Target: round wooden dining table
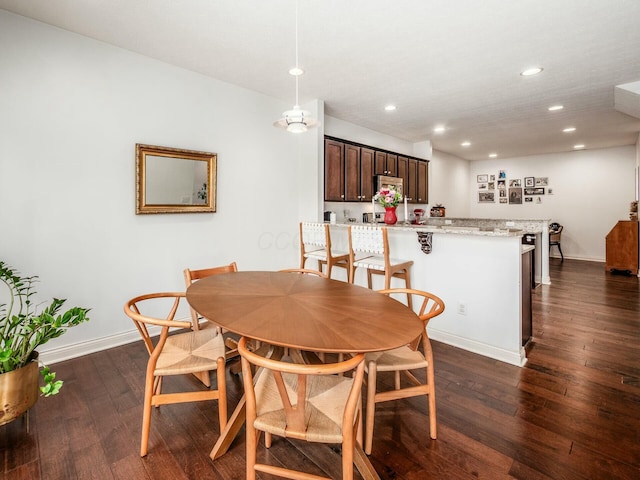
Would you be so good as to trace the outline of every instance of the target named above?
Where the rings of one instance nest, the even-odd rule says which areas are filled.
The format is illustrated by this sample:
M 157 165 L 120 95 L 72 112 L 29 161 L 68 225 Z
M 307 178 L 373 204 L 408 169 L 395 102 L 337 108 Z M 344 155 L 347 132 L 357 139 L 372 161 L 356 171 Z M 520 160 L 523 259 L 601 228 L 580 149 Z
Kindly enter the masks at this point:
M 360 286 L 316 276 L 285 272 L 250 271 L 214 275 L 195 282 L 187 289 L 186 296 L 191 307 L 214 324 L 237 334 L 273 345 L 314 352 L 355 353 L 388 350 L 408 344 L 421 334 L 423 325 L 416 314 L 405 305 L 388 296 Z M 240 402 L 211 453 L 212 460 L 226 452 L 244 422 L 244 401 Z M 364 478 L 379 478 L 366 456 L 358 446 L 354 462 Z

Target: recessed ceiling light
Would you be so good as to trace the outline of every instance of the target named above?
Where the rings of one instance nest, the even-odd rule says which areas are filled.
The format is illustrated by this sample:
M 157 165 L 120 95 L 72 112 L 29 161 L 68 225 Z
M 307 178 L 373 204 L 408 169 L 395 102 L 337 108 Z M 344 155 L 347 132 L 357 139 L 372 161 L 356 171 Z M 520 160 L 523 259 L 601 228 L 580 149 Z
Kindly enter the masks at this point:
M 295 76 L 299 76 L 303 74 L 304 74 L 304 70 L 301 68 L 297 66 L 296 67 L 292 67 L 289 71 L 289 74 Z
M 469 147 L 471 144 L 471 142 L 467 141 L 465 141 L 461 143 L 461 146 L 465 147 Z
M 572 147 L 575 149 L 584 149 L 585 147 L 585 145 L 583 144 L 577 144 Z
M 395 105 L 391 105 L 391 104 L 384 107 L 385 111 L 395 111 L 397 107 Z
M 436 133 L 441 133 L 445 131 L 445 127 L 443 126 L 438 126 L 433 129 L 433 131 Z
M 564 108 L 563 105 L 553 105 L 548 108 L 549 111 L 558 111 L 563 109 Z
M 563 129 L 563 132 L 567 133 L 576 131 L 576 127 L 568 127 Z
M 543 68 L 539 67 L 533 67 L 526 69 L 520 73 L 520 75 L 525 76 L 530 76 L 535 75 L 543 71 Z
M 489 158 L 495 158 L 497 157 L 497 153 L 490 153 L 489 156 Z

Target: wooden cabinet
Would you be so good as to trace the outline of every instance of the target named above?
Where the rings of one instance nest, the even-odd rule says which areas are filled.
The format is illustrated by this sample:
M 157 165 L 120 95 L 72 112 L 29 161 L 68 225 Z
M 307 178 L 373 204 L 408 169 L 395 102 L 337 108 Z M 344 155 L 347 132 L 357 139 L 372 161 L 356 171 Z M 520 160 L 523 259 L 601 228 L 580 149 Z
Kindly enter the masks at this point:
M 371 201 L 373 194 L 373 182 L 374 150 L 349 144 L 345 144 L 345 201 Z
M 532 271 L 534 250 L 525 249 L 528 250 L 522 253 L 522 266 L 521 271 L 522 279 L 521 283 L 522 287 L 521 292 L 522 297 L 521 328 L 521 343 L 524 347 L 532 336 Z
M 618 271 L 627 272 L 631 274 L 637 275 L 638 271 L 639 237 L 639 221 L 618 221 L 611 231 L 606 235 L 606 269 L 609 271 Z
M 324 187 L 325 201 L 340 201 L 359 202 L 370 201 L 376 191 L 374 180 L 376 175 L 382 175 L 403 178 L 404 192 L 410 203 L 428 203 L 428 161 L 391 152 L 377 149 L 367 146 L 331 137 L 325 137 L 325 182 Z
M 345 191 L 345 170 L 344 143 L 328 139 L 325 139 L 325 162 L 324 177 L 325 175 L 324 195 L 325 201 L 344 201 Z
M 374 175 L 378 175 L 397 176 L 398 167 L 397 166 L 398 156 L 392 153 L 380 151 L 376 151 L 375 154 Z
M 415 203 L 425 204 L 428 203 L 428 163 L 423 161 L 417 161 L 417 176 L 416 181 L 417 187 L 417 199 Z

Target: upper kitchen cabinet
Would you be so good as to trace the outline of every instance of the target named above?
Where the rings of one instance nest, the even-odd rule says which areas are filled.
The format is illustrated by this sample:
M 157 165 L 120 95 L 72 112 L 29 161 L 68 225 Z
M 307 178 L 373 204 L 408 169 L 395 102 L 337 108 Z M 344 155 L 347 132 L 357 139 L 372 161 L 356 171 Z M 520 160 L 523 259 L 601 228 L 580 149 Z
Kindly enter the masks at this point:
M 379 149 L 332 137 L 325 137 L 325 201 L 370 202 L 376 191 L 374 179 L 375 175 L 382 175 L 403 178 L 404 192 L 410 203 L 428 203 L 428 161 Z
M 374 150 L 364 147 L 349 144 L 345 144 L 345 201 L 371 201 L 373 194 L 373 182 Z
M 344 143 L 325 138 L 325 184 L 324 188 L 325 192 L 325 201 L 345 201 L 345 166 Z
M 398 157 L 396 154 L 387 152 L 380 151 L 376 151 L 375 155 L 374 174 L 376 175 L 397 176 L 398 168 Z
M 417 161 L 417 198 L 414 203 L 425 204 L 429 202 L 428 197 L 428 162 L 424 161 Z

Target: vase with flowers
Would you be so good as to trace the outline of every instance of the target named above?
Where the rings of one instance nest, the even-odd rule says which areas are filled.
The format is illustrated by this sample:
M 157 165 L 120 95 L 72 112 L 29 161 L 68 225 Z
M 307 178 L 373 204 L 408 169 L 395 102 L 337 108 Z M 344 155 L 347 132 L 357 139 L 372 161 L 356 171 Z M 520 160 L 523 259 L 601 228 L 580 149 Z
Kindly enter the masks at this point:
M 402 198 L 402 194 L 393 188 L 383 187 L 378 191 L 374 197 L 374 200 L 378 201 L 385 209 L 384 223 L 390 225 L 394 225 L 397 221 L 396 209 Z

